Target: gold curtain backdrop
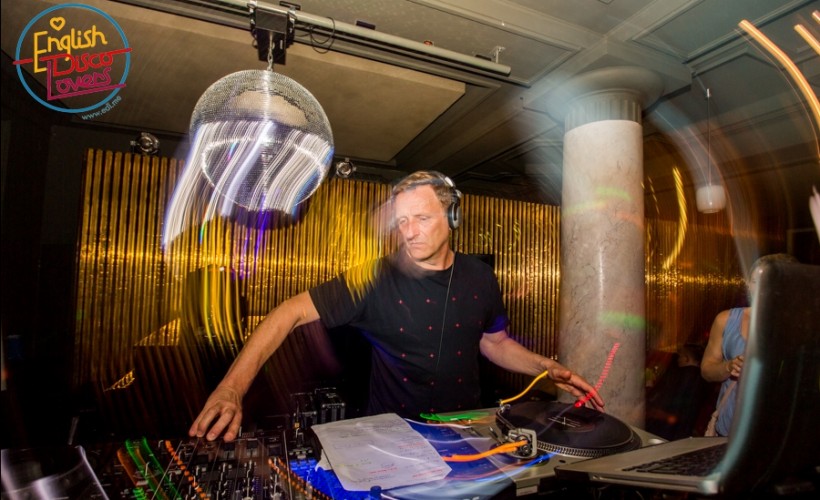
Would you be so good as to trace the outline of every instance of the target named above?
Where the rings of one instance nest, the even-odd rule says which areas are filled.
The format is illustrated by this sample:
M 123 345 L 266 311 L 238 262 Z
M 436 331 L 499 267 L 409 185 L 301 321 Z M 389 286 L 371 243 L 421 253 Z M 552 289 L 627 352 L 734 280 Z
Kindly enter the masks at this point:
M 166 249 L 161 244 L 163 218 L 184 164 L 174 159 L 90 150 L 85 165 L 76 278 L 75 385 L 93 386 L 118 414 L 150 406 L 156 419 L 190 419 L 195 415 L 209 388 L 221 375 L 246 336 L 269 310 L 285 299 L 327 279 L 357 263 L 386 254 L 396 247 L 380 208 L 389 196 L 389 185 L 330 177 L 293 217 L 249 215 L 236 222 L 221 217 L 186 231 Z M 466 194 L 463 200 L 464 223 L 454 235 L 454 246 L 461 252 L 491 256 L 511 321 L 511 334 L 528 348 L 551 357 L 557 352 L 560 221 L 559 207 Z M 713 228 L 688 227 L 684 245 L 680 247 L 680 224 L 647 220 L 647 349 L 671 349 L 700 333 L 717 311 L 730 305 L 742 287 L 730 237 Z M 284 403 L 303 383 L 334 375 L 339 369 L 322 327 L 314 325 L 290 336 L 259 377 L 268 382 L 270 397 Z M 530 380 L 521 376 L 494 370 L 500 384 L 520 391 Z

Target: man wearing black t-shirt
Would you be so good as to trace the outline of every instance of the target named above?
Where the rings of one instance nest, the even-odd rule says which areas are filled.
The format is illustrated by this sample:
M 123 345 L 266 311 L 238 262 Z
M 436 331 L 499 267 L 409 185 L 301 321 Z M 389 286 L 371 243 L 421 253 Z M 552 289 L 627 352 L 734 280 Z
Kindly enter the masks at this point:
M 329 281 L 286 300 L 266 316 L 253 333 L 189 430 L 190 435 L 214 440 L 224 432 L 224 439 L 230 441 L 236 437 L 242 420 L 242 399 L 264 363 L 296 327 L 319 320 L 327 327 L 350 325 L 360 329 L 374 346 L 368 409 L 369 414 L 392 412 L 415 419 L 422 412 L 442 412 L 477 408 L 480 402 L 478 372 L 479 353 L 500 367 L 520 373 L 536 376 L 548 369 L 548 376 L 557 386 L 578 398 L 585 398 L 600 409 L 604 402 L 587 381 L 555 361 L 530 351 L 509 337 L 506 330 L 508 322 L 497 281 L 490 267 L 474 257 L 454 252 L 449 245 L 450 232 L 460 224 L 460 193 L 449 178 L 437 172 L 422 171 L 407 176 L 394 187 L 391 196 L 394 223 L 401 237 L 401 248 L 395 254 L 350 270 Z M 362 284 L 361 276 L 372 277 Z

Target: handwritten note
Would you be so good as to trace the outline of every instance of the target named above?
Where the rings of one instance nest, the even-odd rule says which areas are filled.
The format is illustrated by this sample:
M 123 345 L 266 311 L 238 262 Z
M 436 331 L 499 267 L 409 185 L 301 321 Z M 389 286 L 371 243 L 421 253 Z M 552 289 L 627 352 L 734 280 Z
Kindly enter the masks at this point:
M 316 425 L 312 427 L 322 445 L 323 451 L 343 487 L 349 491 L 366 491 L 377 485 L 384 490 L 442 479 L 452 470 L 429 442 L 409 425 L 404 419 L 393 413 L 379 415 Z

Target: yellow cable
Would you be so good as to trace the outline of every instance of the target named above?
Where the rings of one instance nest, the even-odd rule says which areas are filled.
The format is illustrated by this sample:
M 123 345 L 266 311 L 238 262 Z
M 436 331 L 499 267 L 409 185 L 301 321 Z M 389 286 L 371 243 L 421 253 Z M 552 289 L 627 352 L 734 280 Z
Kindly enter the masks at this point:
M 529 391 L 540 379 L 544 377 L 548 374 L 548 370 L 545 371 L 533 379 L 533 380 L 526 389 L 519 394 L 517 396 L 499 401 L 499 404 L 503 406 L 503 405 L 515 400 L 521 397 Z

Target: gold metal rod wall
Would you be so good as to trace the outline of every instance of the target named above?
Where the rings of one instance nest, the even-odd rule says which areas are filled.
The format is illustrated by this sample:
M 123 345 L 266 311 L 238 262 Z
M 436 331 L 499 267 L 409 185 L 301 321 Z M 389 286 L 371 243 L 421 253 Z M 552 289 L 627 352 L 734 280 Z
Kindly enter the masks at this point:
M 287 298 L 354 266 L 393 251 L 397 242 L 379 213 L 390 196 L 388 185 L 330 177 L 296 214 L 267 214 L 265 219 L 250 214 L 235 221 L 219 217 L 203 225 L 195 221 L 168 249 L 161 246 L 162 220 L 184 165 L 178 161 L 90 150 L 85 163 L 77 259 L 75 383 L 111 387 L 130 373 L 140 378 L 134 359 L 135 346 L 172 347 L 181 345 L 187 276 L 210 266 L 223 266 L 236 274 L 238 293 L 246 302 L 247 316 L 241 336 L 247 335 L 268 311 Z M 454 248 L 464 253 L 493 255 L 495 272 L 511 319 L 510 333 L 525 345 L 549 357 L 557 352 L 560 269 L 560 212 L 558 207 L 466 194 L 463 200 L 464 221 L 453 237 Z M 712 300 L 727 302 L 740 288 L 730 235 L 719 235 L 719 228 L 689 229 L 685 246 L 670 269 L 662 269 L 660 264 L 675 241 L 676 227 L 671 223 L 650 220 L 647 225 L 647 349 L 670 349 L 688 339 L 702 322 L 700 305 L 706 292 Z M 226 347 L 238 313 L 238 304 L 226 302 L 226 310 L 209 333 L 215 345 Z M 306 340 L 293 340 L 279 358 L 293 377 L 306 376 L 294 359 L 308 354 Z M 164 358 L 155 368 L 157 376 L 175 377 L 173 363 L 185 364 L 187 370 L 197 370 L 197 359 L 190 352 Z M 505 373 L 505 384 L 521 387 L 527 382 L 523 377 Z M 217 283 L 207 289 L 224 294 L 227 287 Z M 708 272 L 698 272 L 700 262 L 709 262 Z M 285 395 L 283 384 L 273 390 Z

